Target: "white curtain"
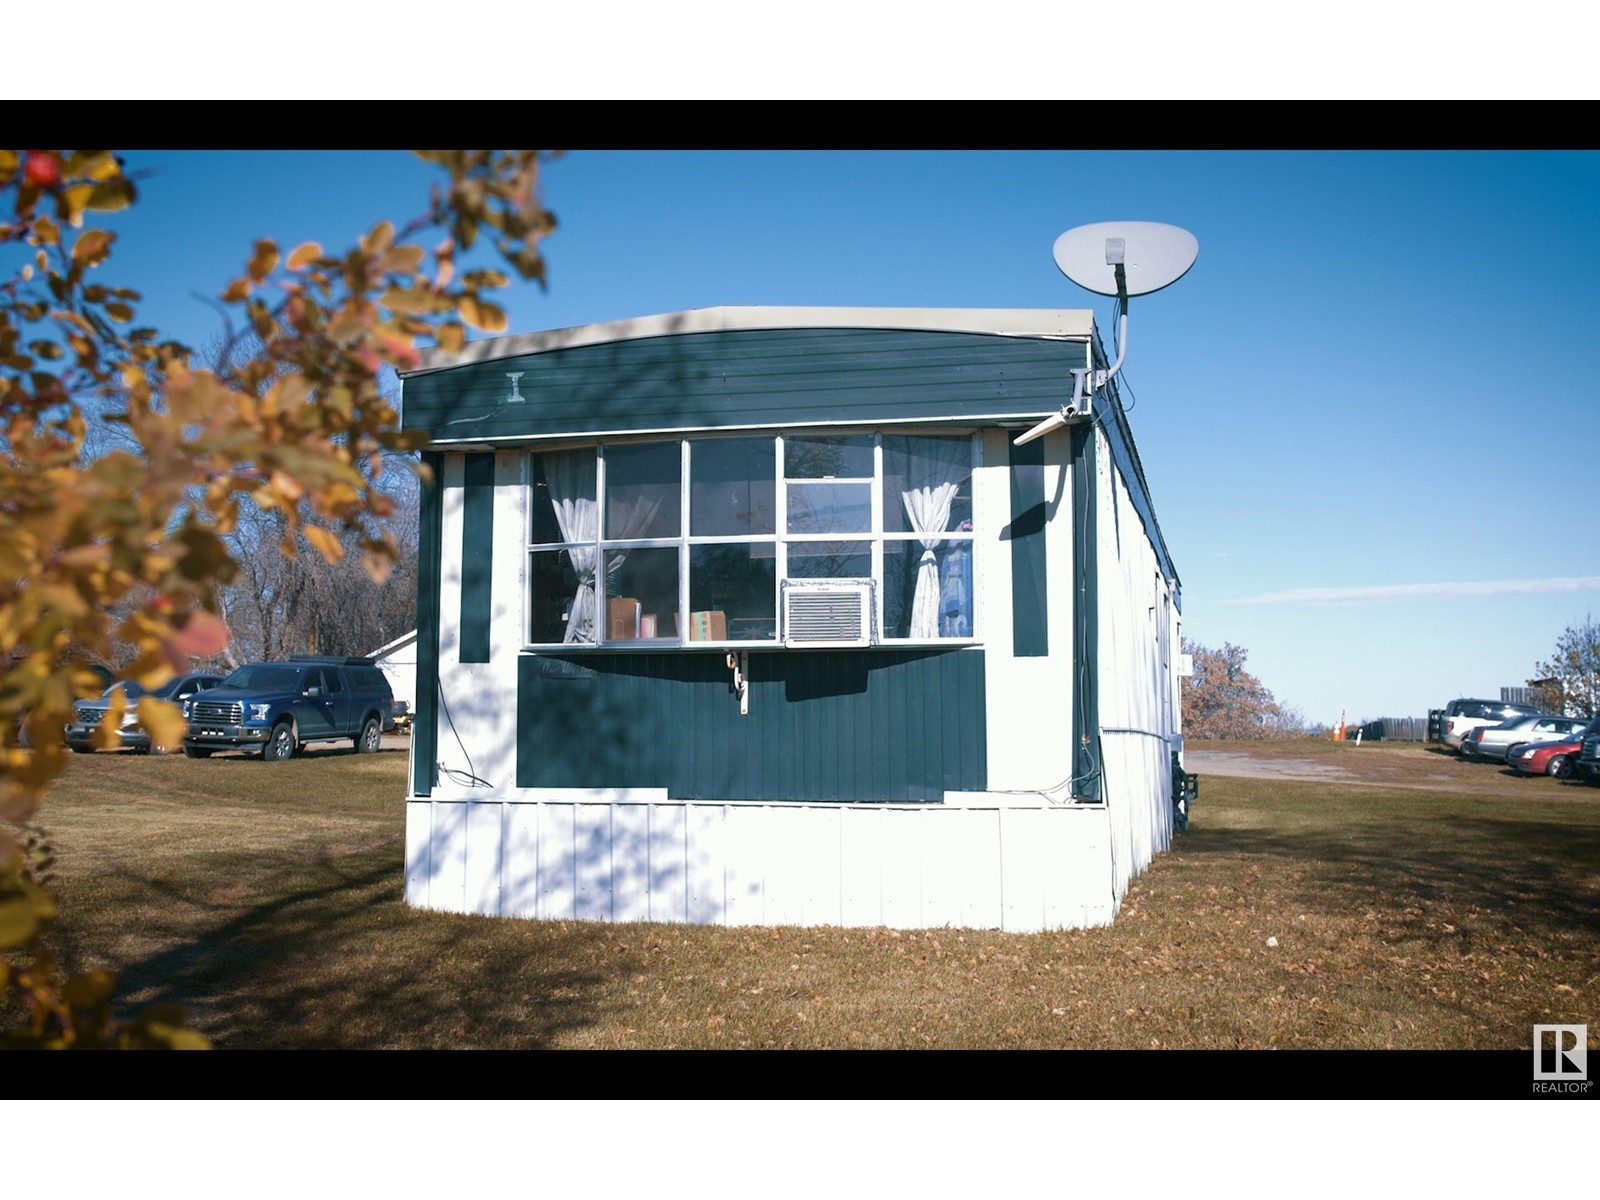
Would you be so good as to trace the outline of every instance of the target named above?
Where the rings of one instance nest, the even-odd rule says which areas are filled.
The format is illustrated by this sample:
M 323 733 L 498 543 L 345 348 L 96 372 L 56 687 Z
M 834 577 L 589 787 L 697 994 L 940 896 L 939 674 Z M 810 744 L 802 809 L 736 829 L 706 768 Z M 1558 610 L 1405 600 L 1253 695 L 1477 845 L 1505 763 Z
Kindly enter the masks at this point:
M 663 502 L 663 497 L 638 496 L 625 503 L 616 503 L 612 505 L 607 533 L 608 539 L 627 540 L 643 536 L 652 524 Z M 616 574 L 626 559 L 628 552 L 625 548 L 612 550 L 606 567 L 608 593 L 613 593 Z
M 569 545 L 567 551 L 578 580 L 578 586 L 570 607 L 564 642 L 595 642 L 595 585 L 598 550 L 594 544 L 599 530 L 599 508 L 597 500 L 582 494 L 594 491 L 596 464 L 594 450 L 578 450 L 544 455 L 544 469 L 555 515 L 564 543 L 587 543 Z
M 910 438 L 905 473 L 906 490 L 902 491 L 901 498 L 913 530 L 918 534 L 923 549 L 914 592 L 909 637 L 914 638 L 935 638 L 939 636 L 939 583 L 936 550 L 943 540 L 939 535 L 947 530 L 952 501 L 962 480 L 971 474 L 971 444 L 964 438 Z

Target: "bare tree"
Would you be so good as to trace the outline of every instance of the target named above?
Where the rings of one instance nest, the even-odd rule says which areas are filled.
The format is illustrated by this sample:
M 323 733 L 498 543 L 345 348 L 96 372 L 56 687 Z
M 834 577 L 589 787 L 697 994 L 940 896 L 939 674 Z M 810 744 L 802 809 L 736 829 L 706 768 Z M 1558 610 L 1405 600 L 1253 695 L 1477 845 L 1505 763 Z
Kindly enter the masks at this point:
M 1576 717 L 1592 717 L 1600 713 L 1600 627 L 1591 614 L 1586 614 L 1584 622 L 1567 628 L 1558 638 L 1551 658 L 1536 665 L 1536 678 L 1529 683 L 1537 692 L 1541 706 L 1551 712 Z
M 284 551 L 285 514 L 241 502 L 237 529 L 227 537 L 241 568 L 232 584 L 219 590 L 221 605 L 232 636 L 232 652 L 236 662 L 278 659 L 297 653 L 367 654 L 416 627 L 418 482 L 409 462 L 396 455 L 375 483 L 393 502 L 393 511 L 377 525 L 394 537 L 402 553 L 395 567 L 382 583 L 375 582 L 362 564 L 358 544 L 363 531 L 349 528 L 338 535 L 345 554 L 332 564 L 297 534 L 294 555 Z
M 1260 739 L 1301 735 L 1304 731 L 1303 715 L 1278 703 L 1269 689 L 1244 669 L 1248 651 L 1226 642 L 1221 649 L 1212 649 L 1184 640 L 1184 650 L 1193 656 L 1193 674 L 1184 682 L 1181 699 L 1183 727 L 1186 737 L 1197 739 Z

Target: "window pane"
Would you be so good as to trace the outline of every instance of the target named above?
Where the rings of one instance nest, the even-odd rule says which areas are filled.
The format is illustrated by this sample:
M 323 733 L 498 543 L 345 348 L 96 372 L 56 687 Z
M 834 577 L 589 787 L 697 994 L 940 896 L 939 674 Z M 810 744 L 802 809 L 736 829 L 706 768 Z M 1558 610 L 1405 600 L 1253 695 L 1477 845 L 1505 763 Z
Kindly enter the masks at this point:
M 864 483 L 801 483 L 787 485 L 788 529 L 789 533 L 864 533 L 871 531 L 871 485 Z
M 793 479 L 870 478 L 874 475 L 873 440 L 870 435 L 823 437 L 793 437 L 785 439 L 785 477 Z
M 928 574 L 926 583 L 921 583 L 924 548 L 919 540 L 886 541 L 884 545 L 884 637 L 895 638 L 971 637 L 973 633 L 972 548 L 968 540 L 946 540 L 934 551 L 933 570 Z M 917 594 L 919 586 L 925 587 L 922 628 L 917 627 Z
M 678 598 L 679 555 L 676 547 L 609 550 L 605 553 L 607 595 L 604 640 L 610 642 L 636 640 L 649 637 L 674 637 Z
M 681 536 L 680 446 L 678 442 L 648 444 L 608 447 L 605 452 L 606 474 L 606 520 L 604 538 L 612 540 Z
M 706 625 L 724 627 L 729 641 L 776 639 L 776 549 L 773 542 L 691 546 L 690 551 L 690 613 L 713 613 Z M 684 640 L 694 640 L 692 631 Z
M 787 546 L 787 575 L 791 578 L 817 579 L 822 578 L 871 578 L 871 542 L 794 542 Z
M 530 641 L 534 643 L 561 643 L 566 640 L 569 618 L 579 590 L 579 579 L 569 551 L 536 551 L 530 555 Z M 594 551 L 579 551 L 592 566 Z M 594 640 L 589 635 L 573 639 L 588 642 Z
M 548 544 L 566 541 L 592 541 L 597 534 L 596 479 L 596 457 L 593 448 L 533 455 L 532 543 Z
M 972 444 L 970 437 L 884 437 L 883 442 L 884 485 L 883 490 L 883 527 L 886 532 L 901 532 L 955 530 L 972 528 L 971 479 Z
M 699 536 L 772 535 L 775 531 L 776 446 L 773 438 L 745 439 L 720 439 L 691 443 L 691 535 Z

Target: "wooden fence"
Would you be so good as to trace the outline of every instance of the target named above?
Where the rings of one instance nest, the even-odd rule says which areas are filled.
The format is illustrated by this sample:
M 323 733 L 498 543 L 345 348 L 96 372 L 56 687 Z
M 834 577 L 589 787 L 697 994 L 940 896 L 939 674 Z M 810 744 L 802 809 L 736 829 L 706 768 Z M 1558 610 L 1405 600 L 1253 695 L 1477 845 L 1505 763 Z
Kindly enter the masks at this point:
M 1362 741 L 1396 741 L 1423 742 L 1426 738 L 1428 721 L 1425 717 L 1387 717 L 1368 721 L 1356 727 L 1360 732 Z M 1353 740 L 1354 730 L 1347 729 L 1346 740 Z

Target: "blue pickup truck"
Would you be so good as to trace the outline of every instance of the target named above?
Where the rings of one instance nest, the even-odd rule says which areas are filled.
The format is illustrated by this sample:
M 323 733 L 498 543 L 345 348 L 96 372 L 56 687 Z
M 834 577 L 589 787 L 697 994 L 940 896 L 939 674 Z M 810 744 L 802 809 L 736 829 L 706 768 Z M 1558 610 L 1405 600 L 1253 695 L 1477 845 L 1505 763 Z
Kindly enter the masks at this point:
M 393 700 L 388 680 L 371 658 L 297 655 L 286 661 L 254 663 L 239 667 L 215 688 L 184 701 L 183 713 L 189 725 L 182 744 L 187 758 L 207 758 L 219 750 L 257 751 L 266 761 L 279 761 L 292 756 L 309 743 L 350 739 L 359 753 L 377 752 L 382 733 L 393 728 Z

